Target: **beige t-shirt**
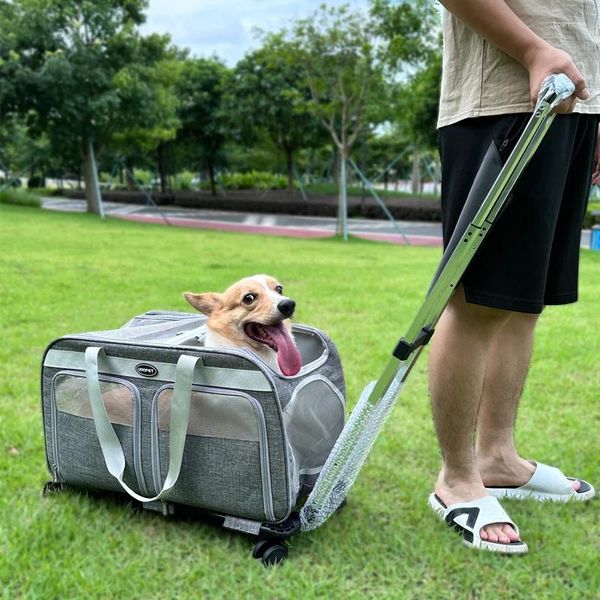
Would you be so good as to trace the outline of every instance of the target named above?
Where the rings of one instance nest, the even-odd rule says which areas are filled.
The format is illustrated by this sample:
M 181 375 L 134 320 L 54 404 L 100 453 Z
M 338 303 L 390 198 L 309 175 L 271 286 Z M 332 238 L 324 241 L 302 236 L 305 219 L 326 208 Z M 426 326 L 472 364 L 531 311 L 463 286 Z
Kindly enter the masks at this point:
M 448 11 L 444 9 L 443 28 L 444 38 L 443 69 L 438 127 L 446 126 L 466 118 L 482 116 L 532 111 L 529 95 L 529 81 L 527 69 L 475 33 Z M 550 44 L 569 53 L 585 79 L 592 97 L 586 101 L 578 101 L 574 112 L 600 114 L 600 0 L 506 0 L 507 4 L 533 31 Z

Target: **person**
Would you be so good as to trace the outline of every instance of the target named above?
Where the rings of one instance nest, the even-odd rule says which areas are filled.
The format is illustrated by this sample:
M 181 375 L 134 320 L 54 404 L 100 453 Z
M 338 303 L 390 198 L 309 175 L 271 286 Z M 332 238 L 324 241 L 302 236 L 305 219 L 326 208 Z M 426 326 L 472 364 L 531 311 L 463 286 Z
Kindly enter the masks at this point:
M 531 360 L 534 330 L 544 306 L 577 301 L 579 242 L 591 182 L 600 183 L 600 153 L 597 146 L 600 109 L 600 8 L 595 0 L 568 2 L 536 0 L 440 0 L 444 7 L 444 55 L 438 127 L 442 170 L 443 243 L 447 244 L 479 167 L 492 142 L 504 161 L 530 116 L 544 79 L 551 73 L 564 73 L 575 83 L 575 95 L 559 105 L 555 121 L 513 191 L 512 201 L 498 218 L 466 272 L 437 325 L 430 352 L 429 379 L 434 423 L 442 454 L 442 466 L 429 504 L 474 547 L 508 553 L 524 553 L 528 549 L 519 531 L 498 502 L 498 497 L 528 497 L 544 500 L 586 500 L 594 496 L 594 488 L 585 481 L 566 477 L 556 468 L 522 459 L 515 446 L 514 431 L 517 408 Z

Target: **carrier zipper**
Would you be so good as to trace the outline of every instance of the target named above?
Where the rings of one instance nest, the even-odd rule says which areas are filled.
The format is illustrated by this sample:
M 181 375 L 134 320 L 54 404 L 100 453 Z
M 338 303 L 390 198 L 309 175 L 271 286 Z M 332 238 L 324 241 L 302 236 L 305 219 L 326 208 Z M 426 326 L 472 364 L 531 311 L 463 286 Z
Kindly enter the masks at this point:
M 55 393 L 55 376 L 51 383 L 51 428 L 52 432 L 51 432 L 53 456 L 53 462 L 50 466 L 54 484 L 60 482 L 60 471 L 58 461 L 58 453 L 57 420 L 57 409 Z
M 241 397 L 249 401 L 253 406 L 258 424 L 259 438 L 259 451 L 261 467 L 261 479 L 263 495 L 263 507 L 267 520 L 275 521 L 269 458 L 266 423 L 262 407 L 256 399 L 246 394 L 235 391 L 218 392 L 213 388 L 204 386 L 192 385 L 192 391 L 201 392 L 217 395 Z M 152 403 L 151 420 L 151 455 L 153 471 L 153 481 L 156 491 L 161 489 L 161 474 L 159 449 L 158 396 L 166 389 L 173 389 L 173 384 L 167 384 L 157 390 Z
M 268 443 L 265 418 L 264 413 L 260 404 L 255 398 L 248 396 L 247 397 L 255 407 L 259 423 L 259 448 L 261 463 L 261 474 L 266 517 L 270 520 L 275 521 L 270 470 L 268 448 Z
M 54 464 L 50 465 L 50 468 L 52 476 L 52 482 L 56 484 L 60 482 L 60 477 L 59 472 L 58 465 L 54 463 Z

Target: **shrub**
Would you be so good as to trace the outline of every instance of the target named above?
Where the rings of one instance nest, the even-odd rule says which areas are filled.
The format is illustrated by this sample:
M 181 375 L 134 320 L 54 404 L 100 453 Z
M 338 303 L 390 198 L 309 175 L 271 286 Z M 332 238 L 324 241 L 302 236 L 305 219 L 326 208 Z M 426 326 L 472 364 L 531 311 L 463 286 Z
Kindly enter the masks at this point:
M 157 182 L 156 181 L 153 175 L 149 170 L 139 169 L 134 169 L 133 173 L 136 181 L 138 185 L 145 187 L 153 185 Z
M 227 189 L 237 190 L 244 189 L 257 189 L 261 190 L 274 189 L 287 189 L 287 179 L 285 176 L 274 174 L 270 172 L 253 171 L 244 173 L 224 173 L 219 176 L 219 182 Z
M 10 204 L 22 206 L 41 207 L 41 200 L 39 196 L 35 194 L 21 190 L 7 189 L 2 189 L 0 192 L 0 204 Z
M 184 172 L 177 174 L 174 179 L 174 186 L 175 190 L 189 191 L 195 189 L 194 182 L 196 176 L 192 172 L 188 171 L 184 171 Z

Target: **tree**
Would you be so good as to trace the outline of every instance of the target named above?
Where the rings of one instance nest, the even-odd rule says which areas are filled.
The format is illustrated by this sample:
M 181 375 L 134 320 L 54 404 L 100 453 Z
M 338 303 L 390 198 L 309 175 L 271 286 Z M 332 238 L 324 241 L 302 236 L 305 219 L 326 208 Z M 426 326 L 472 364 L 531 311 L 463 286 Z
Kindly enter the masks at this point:
M 413 193 L 418 193 L 420 186 L 420 175 L 419 170 L 420 158 L 423 152 L 431 151 L 437 147 L 437 133 L 436 126 L 440 91 L 441 71 L 441 53 L 433 51 L 429 54 L 425 66 L 417 72 L 402 86 L 397 95 L 398 100 L 397 113 L 400 125 L 413 147 L 413 162 L 412 189 Z
M 181 74 L 185 53 L 170 45 L 170 38 L 166 35 L 153 34 L 140 39 L 131 63 L 127 65 L 115 75 L 113 82 L 119 96 L 121 109 L 111 124 L 112 130 L 110 147 L 121 157 L 121 161 L 127 169 L 127 181 L 134 185 L 131 177 L 135 163 L 145 157 L 151 152 L 155 152 L 162 192 L 166 189 L 167 172 L 165 155 L 168 141 L 175 139 L 181 123 L 177 115 L 179 101 L 176 92 L 177 83 Z
M 441 77 L 441 41 L 439 15 L 432 3 L 425 0 L 404 1 L 399 3 L 388 0 L 371 0 L 371 11 L 378 34 L 385 40 L 386 53 L 383 59 L 388 75 L 395 77 L 404 70 L 403 77 L 393 85 L 394 92 L 390 99 L 390 106 L 394 115 L 393 120 L 399 132 L 413 146 L 412 159 L 412 192 L 416 193 L 420 191 L 420 174 L 419 167 L 422 153 L 430 150 L 437 145 L 436 121 L 439 96 L 439 85 Z M 406 73 L 406 65 L 412 68 Z
M 306 81 L 311 93 L 311 98 L 307 105 L 314 113 L 331 136 L 338 151 L 340 160 L 339 181 L 340 185 L 337 232 L 347 237 L 347 191 L 346 162 L 357 139 L 367 130 L 375 115 L 380 113 L 379 104 L 382 98 L 383 78 L 382 64 L 378 59 L 378 50 L 371 22 L 367 15 L 351 12 L 348 6 L 330 7 L 323 5 L 312 17 L 295 21 L 290 32 L 284 32 L 280 38 L 287 40 L 289 50 L 281 49 L 282 55 L 287 55 L 292 63 L 303 65 Z
M 307 85 L 302 64 L 293 61 L 294 54 L 292 48 L 286 48 L 286 42 L 278 34 L 266 36 L 262 47 L 245 55 L 236 66 L 233 76 L 232 100 L 234 104 L 233 110 L 240 117 L 236 120 L 242 124 L 242 136 L 248 141 L 256 139 L 255 128 L 261 128 L 265 130 L 272 141 L 285 153 L 288 182 L 288 190 L 293 193 L 294 165 L 294 153 L 299 149 L 322 144 L 321 126 L 313 111 L 308 110 L 307 103 L 310 99 L 310 91 Z
M 152 55 L 135 28 L 144 21 L 143 11 L 147 6 L 147 0 L 64 0 L 52 2 L 45 0 L 21 0 L 0 5 L 2 20 L 10 18 L 16 58 L 9 66 L 15 82 L 17 100 L 11 108 L 24 116 L 32 137 L 46 133 L 53 148 L 65 143 L 77 147 L 82 163 L 89 211 L 100 212 L 101 205 L 94 151 L 109 143 L 117 127 L 143 128 L 152 109 L 139 110 L 149 96 L 149 88 L 141 81 L 146 74 L 132 66 L 141 58 L 149 59 Z M 168 120 L 166 130 L 154 123 L 154 138 L 173 136 L 172 125 Z M 0 65 L 3 72 L 6 65 Z
M 224 145 L 231 134 L 233 126 L 231 116 L 226 107 L 226 97 L 231 75 L 226 66 L 216 58 L 191 58 L 186 60 L 182 66 L 177 91 L 180 102 L 178 116 L 181 122 L 181 128 L 177 135 L 176 143 L 187 148 L 194 156 L 194 168 L 205 169 L 208 173 L 212 194 L 216 196 L 215 170 L 225 163 Z

